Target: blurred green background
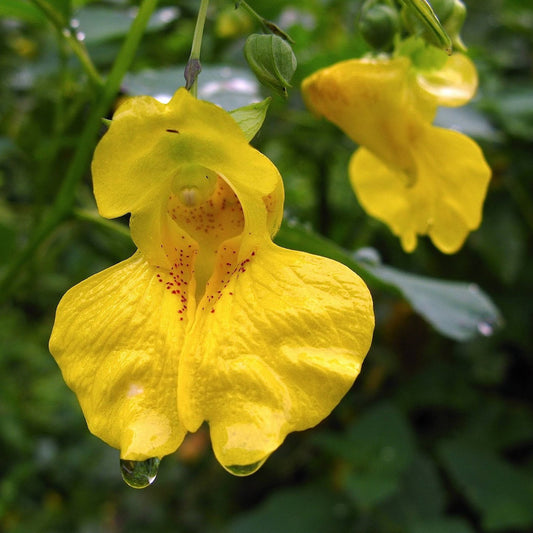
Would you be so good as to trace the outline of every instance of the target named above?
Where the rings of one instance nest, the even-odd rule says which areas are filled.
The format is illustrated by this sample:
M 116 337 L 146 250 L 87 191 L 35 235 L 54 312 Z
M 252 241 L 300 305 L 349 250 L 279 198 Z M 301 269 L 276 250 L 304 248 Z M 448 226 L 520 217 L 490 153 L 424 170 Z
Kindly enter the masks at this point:
M 163 459 L 156 484 L 140 492 L 125 485 L 120 476 L 117 452 L 89 434 L 73 393 L 68 389 L 46 347 L 57 303 L 68 287 L 130 255 L 134 248 L 126 237 L 88 219 L 87 210 L 94 209 L 89 170 L 76 191 L 77 216 L 68 216 L 32 254 L 0 297 L 0 531 L 12 533 L 44 532 L 325 533 L 524 533 L 533 531 L 533 255 L 531 251 L 533 228 L 533 4 L 528 0 L 467 0 L 468 18 L 462 35 L 481 76 L 476 100 L 464 108 L 439 113 L 438 123 L 464 131 L 480 143 L 494 172 L 481 225 L 457 255 L 444 256 L 423 239 L 414 254 L 405 254 L 387 228 L 360 210 L 347 179 L 347 162 L 355 146 L 341 131 L 305 111 L 298 88 L 301 80 L 312 71 L 347 57 L 358 57 L 367 49 L 356 31 L 361 2 L 344 0 L 256 0 L 251 5 L 291 34 L 299 64 L 288 101 L 274 96 L 264 127 L 252 143 L 274 160 L 285 180 L 287 217 L 278 242 L 341 259 L 364 274 L 374 296 L 377 323 L 374 342 L 357 383 L 330 417 L 314 430 L 290 435 L 259 472 L 248 478 L 232 478 L 213 458 L 206 428 L 188 438 L 177 453 Z M 60 187 L 95 99 L 95 90 L 65 40 L 32 3 L 24 0 L 0 1 L 0 276 L 37 227 Z M 230 1 L 211 0 L 204 40 L 199 95 L 232 109 L 270 93 L 257 85 L 241 54 L 245 36 L 259 28 Z M 199 1 L 160 1 L 122 86 L 123 94 L 169 95 L 183 83 L 183 68 L 189 53 Z M 72 23 L 98 70 L 105 77 L 117 54 L 139 3 L 122 1 L 55 0 L 50 2 Z M 414 311 L 413 288 L 408 302 L 384 280 L 377 253 L 387 265 L 416 275 L 478 284 L 502 312 L 503 324 L 483 296 L 477 304 L 460 298 L 456 316 L 446 305 L 446 287 L 437 290 L 424 313 L 440 331 Z M 479 306 L 495 320 L 478 323 L 479 334 L 444 334 L 442 322 L 478 317 L 469 305 Z

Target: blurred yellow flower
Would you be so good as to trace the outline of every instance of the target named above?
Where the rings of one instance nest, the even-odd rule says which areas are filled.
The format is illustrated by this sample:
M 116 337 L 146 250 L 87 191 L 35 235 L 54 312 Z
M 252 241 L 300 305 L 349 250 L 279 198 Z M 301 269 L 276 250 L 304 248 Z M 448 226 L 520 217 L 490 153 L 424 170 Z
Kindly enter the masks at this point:
M 383 59 L 356 59 L 344 61 L 316 72 L 304 80 L 302 87 L 304 97 L 309 107 L 338 126 L 360 146 L 351 158 L 349 169 L 351 184 L 363 208 L 371 215 L 385 222 L 400 239 L 404 250 L 415 250 L 418 235 L 429 235 L 436 246 L 445 253 L 454 253 L 461 247 L 470 231 L 476 229 L 481 222 L 482 208 L 491 172 L 478 145 L 464 134 L 431 125 L 438 106 L 461 106 L 473 97 L 477 86 L 477 74 L 474 66 L 465 55 L 456 54 L 449 57 L 439 68 L 415 69 L 410 58 L 402 56 Z
M 122 459 L 138 461 L 170 454 L 178 448 L 187 432 L 194 432 L 207 420 L 215 456 L 228 471 L 242 475 L 255 471 L 291 431 L 308 429 L 326 417 L 354 382 L 371 341 L 374 320 L 371 298 L 363 281 L 346 267 L 329 259 L 280 248 L 270 240 L 282 222 L 283 190 L 281 178 L 273 163 L 250 146 L 240 128 L 227 112 L 180 89 L 166 106 L 149 97 L 131 98 L 119 107 L 109 129 L 95 150 L 92 168 L 96 200 L 102 217 L 115 218 L 131 212 L 131 236 L 139 249 L 131 258 L 87 279 L 67 292 L 58 306 L 50 347 L 69 386 L 76 392 L 91 432 L 120 450 Z

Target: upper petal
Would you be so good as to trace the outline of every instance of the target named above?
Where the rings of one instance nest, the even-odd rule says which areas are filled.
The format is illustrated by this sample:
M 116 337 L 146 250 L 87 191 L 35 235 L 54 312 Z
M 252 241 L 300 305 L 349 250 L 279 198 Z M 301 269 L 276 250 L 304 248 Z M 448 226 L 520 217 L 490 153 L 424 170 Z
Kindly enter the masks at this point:
M 338 126 L 357 143 L 366 147 L 389 164 L 405 169 L 412 169 L 414 165 L 409 146 L 419 134 L 426 120 L 414 104 L 414 94 L 411 89 L 409 71 L 411 64 L 407 57 L 399 57 L 394 59 L 380 60 L 369 60 L 357 59 L 340 62 L 332 66 L 318 71 L 304 80 L 302 86 L 303 95 L 310 108 L 322 115 Z
M 194 431 L 205 419 L 209 423 L 214 451 L 220 462 L 234 472 L 248 465 L 259 465 L 283 440 L 288 432 L 310 428 L 326 417 L 350 387 L 358 374 L 364 357 L 370 345 L 374 322 L 371 298 L 365 285 L 359 277 L 341 264 L 316 256 L 287 250 L 265 243 L 241 267 L 221 292 L 213 306 L 203 314 L 199 314 L 186 341 L 180 365 L 178 405 L 181 419 L 187 430 Z
M 186 320 L 180 295 L 173 293 L 147 262 L 137 253 L 129 259 L 89 278 L 68 291 L 59 304 L 50 343 L 50 350 L 60 367 L 67 385 L 76 393 L 91 432 L 112 446 L 120 449 L 122 458 L 134 460 L 143 460 L 155 456 L 160 457 L 176 450 L 185 436 L 185 429 L 179 420 L 176 404 L 179 354 L 182 345 Z
M 134 215 L 141 212 L 144 219 L 158 224 L 167 220 L 161 213 L 165 208 L 170 194 L 180 188 L 189 186 L 187 173 L 182 168 L 202 167 L 224 178 L 235 192 L 243 208 L 248 232 L 269 232 L 266 210 L 261 198 L 279 191 L 281 178 L 275 166 L 262 154 L 250 146 L 241 130 L 230 114 L 213 104 L 196 99 L 183 89 L 179 89 L 168 104 L 162 104 L 149 97 L 129 98 L 116 112 L 110 127 L 96 148 L 92 166 L 94 190 L 100 213 L 110 219 L 130 212 Z M 157 227 L 146 228 L 143 234 L 132 231 L 133 240 L 148 258 L 156 253 L 161 243 L 144 237 L 148 234 L 159 234 L 168 231 Z M 277 202 L 275 208 L 280 214 L 283 209 L 282 202 Z

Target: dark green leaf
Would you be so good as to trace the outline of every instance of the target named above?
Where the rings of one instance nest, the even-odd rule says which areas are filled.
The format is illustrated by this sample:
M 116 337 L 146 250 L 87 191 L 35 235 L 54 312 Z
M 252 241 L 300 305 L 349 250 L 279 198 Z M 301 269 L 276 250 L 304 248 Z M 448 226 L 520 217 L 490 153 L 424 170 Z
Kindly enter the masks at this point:
M 515 528 L 530 528 L 533 524 L 533 478 L 518 470 L 492 452 L 474 448 L 460 442 L 448 442 L 440 445 L 439 454 L 448 473 L 453 481 L 469 503 L 481 514 L 483 526 L 488 531 L 508 531 Z
M 360 416 L 344 435 L 325 434 L 317 437 L 317 442 L 322 448 L 347 461 L 351 467 L 345 480 L 346 488 L 358 506 L 365 508 L 371 507 L 385 500 L 399 489 L 401 476 L 413 459 L 414 451 L 413 435 L 405 416 L 393 405 L 383 404 L 372 409 Z
M 403 295 L 416 311 L 432 324 L 434 328 L 444 335 L 459 341 L 465 341 L 479 335 L 490 336 L 502 323 L 502 318 L 498 310 L 489 298 L 476 284 L 470 283 L 445 281 L 423 277 L 401 271 L 379 263 L 379 258 L 374 254 L 373 259 L 369 261 L 365 251 L 360 251 L 356 255 L 373 275 L 399 289 Z
M 443 518 L 439 520 L 419 522 L 415 523 L 409 528 L 408 533 L 474 533 L 474 531 L 471 527 L 464 519 Z
M 250 511 L 239 516 L 233 521 L 227 530 L 227 533 L 272 533 L 276 532 L 305 533 L 336 533 L 346 530 L 347 525 L 343 517 L 343 513 L 339 513 L 343 505 L 342 500 L 331 492 L 321 487 L 309 486 L 284 489 L 273 493 L 266 501 Z
M 29 2 L 29 0 L 2 0 L 0 3 L 0 17 L 4 18 L 15 18 L 33 23 L 43 23 L 46 19 L 44 13 L 38 8 Z

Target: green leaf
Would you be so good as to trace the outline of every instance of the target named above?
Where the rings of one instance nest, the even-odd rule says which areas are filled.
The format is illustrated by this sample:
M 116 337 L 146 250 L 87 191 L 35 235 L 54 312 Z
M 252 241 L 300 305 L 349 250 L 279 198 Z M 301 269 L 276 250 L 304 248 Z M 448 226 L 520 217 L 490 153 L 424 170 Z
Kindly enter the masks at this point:
M 370 251 L 371 258 L 367 256 L 369 250 L 363 249 L 355 255 L 373 275 L 397 288 L 416 311 L 426 319 L 439 332 L 458 341 L 466 341 L 478 335 L 489 336 L 502 324 L 502 318 L 497 308 L 483 291 L 476 284 L 470 283 L 444 281 L 420 276 L 404 272 L 380 263 L 375 251 Z
M 443 514 L 445 506 L 445 492 L 435 463 L 429 458 L 417 452 L 412 462 L 403 474 L 399 491 L 386 504 L 382 509 L 395 523 L 408 525 L 424 521 L 436 520 Z
M 0 3 L 0 17 L 4 18 L 15 18 L 32 23 L 43 23 L 46 19 L 44 13 L 38 8 L 26 0 L 2 0 Z
M 69 21 L 72 11 L 71 0 L 46 0 L 46 2 L 52 6 L 55 10 L 63 16 L 66 21 Z
M 336 533 L 347 530 L 347 525 L 342 517 L 332 511 L 339 505 L 343 503 L 335 494 L 320 486 L 309 486 L 283 489 L 273 493 L 267 500 L 252 510 L 242 514 L 235 519 L 227 529 L 227 533 L 268 533 L 279 532 L 302 533 Z
M 412 431 L 404 415 L 395 407 L 386 403 L 371 409 L 363 415 L 342 435 L 326 434 L 317 436 L 316 441 L 322 448 L 347 461 L 351 468 L 345 479 L 345 487 L 358 506 L 365 508 L 372 507 L 382 502 L 398 491 L 402 474 L 411 463 L 414 455 L 414 445 Z
M 271 99 L 270 97 L 261 102 L 255 103 L 230 111 L 230 113 L 234 119 L 239 125 L 241 129 L 244 133 L 248 141 L 251 141 L 261 127 L 265 119 L 266 115 Z
M 533 477 L 527 475 L 514 467 L 493 453 L 482 449 L 471 447 L 460 442 L 451 441 L 442 444 L 439 448 L 439 455 L 450 477 L 469 503 L 480 513 L 484 530 L 489 531 L 508 531 L 514 529 L 525 529 L 533 526 Z
M 74 24 L 77 30 L 83 33 L 86 44 L 94 44 L 125 36 L 137 14 L 137 10 L 133 8 L 126 10 L 93 5 L 89 5 L 76 12 Z M 179 11 L 177 8 L 167 7 L 154 12 L 150 19 L 145 32 L 155 31 L 164 27 L 179 17 Z
M 414 524 L 408 529 L 408 533 L 474 533 L 474 531 L 468 523 L 462 519 L 446 518 L 439 519 L 441 520 L 418 522 Z
M 236 68 L 223 65 L 210 66 L 202 65 L 202 70 L 198 78 L 198 98 L 215 103 L 228 111 L 261 101 L 257 82 L 247 69 Z M 184 66 L 156 69 L 146 69 L 133 74 L 129 73 L 124 77 L 122 88 L 131 95 L 149 95 L 163 102 L 168 102 L 178 88 L 184 85 Z

